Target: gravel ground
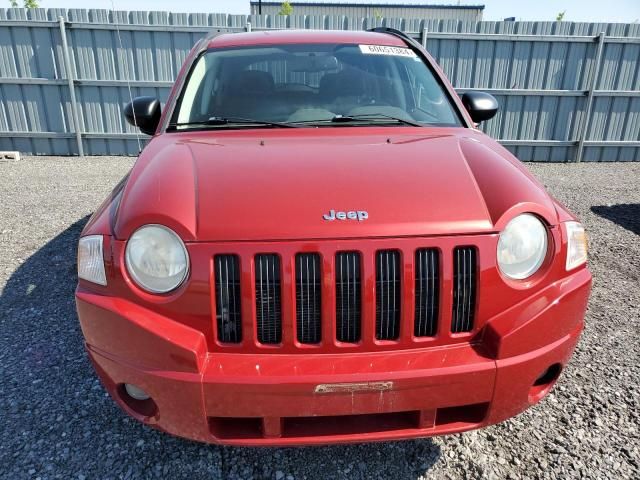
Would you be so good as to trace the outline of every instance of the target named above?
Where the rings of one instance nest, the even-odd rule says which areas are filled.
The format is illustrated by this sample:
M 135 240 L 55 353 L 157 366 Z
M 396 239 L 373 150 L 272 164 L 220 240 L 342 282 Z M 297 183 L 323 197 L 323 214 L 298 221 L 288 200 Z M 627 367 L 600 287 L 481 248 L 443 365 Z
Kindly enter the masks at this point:
M 587 224 L 591 240 L 591 266 L 595 279 L 585 332 L 570 365 L 552 393 L 538 405 L 514 419 L 481 431 L 418 441 L 313 448 L 259 449 L 207 446 L 170 437 L 139 424 L 125 416 L 108 397 L 98 381 L 85 354 L 73 304 L 75 245 L 85 219 L 133 163 L 128 158 L 40 158 L 0 164 L 0 468 L 1 479 L 35 478 L 151 478 L 310 478 L 640 478 L 640 355 L 640 164 L 531 164 L 530 169 Z

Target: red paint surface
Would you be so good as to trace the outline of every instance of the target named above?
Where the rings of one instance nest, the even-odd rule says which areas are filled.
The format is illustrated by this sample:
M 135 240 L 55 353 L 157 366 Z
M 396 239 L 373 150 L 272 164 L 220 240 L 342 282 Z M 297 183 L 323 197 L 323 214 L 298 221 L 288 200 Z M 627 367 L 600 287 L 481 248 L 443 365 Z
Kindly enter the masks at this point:
M 138 419 L 173 434 L 202 441 L 242 445 L 309 444 L 382 440 L 449 433 L 494 424 L 520 412 L 547 394 L 550 386 L 532 391 L 532 384 L 551 364 L 565 366 L 581 331 L 592 278 L 585 266 L 565 272 L 566 237 L 561 223 L 574 217 L 556 202 L 508 151 L 473 128 L 347 127 L 343 128 L 255 130 L 161 133 L 162 127 L 142 153 L 127 180 L 117 187 L 88 223 L 82 235 L 104 234 L 107 288 L 81 281 L 76 294 L 79 317 L 90 356 L 107 390 L 124 409 Z M 146 223 L 161 223 L 175 230 L 186 242 L 191 264 L 189 279 L 177 291 L 161 296 L 144 293 L 130 279 L 123 264 L 126 241 L 133 231 Z M 507 280 L 498 271 L 495 255 L 499 232 L 517 213 L 534 212 L 547 223 L 551 247 L 543 267 L 531 278 L 520 283 Z M 278 253 L 282 267 L 282 344 L 265 346 L 257 342 L 254 325 L 255 298 L 251 258 L 257 253 Z M 215 254 L 234 253 L 240 257 L 244 341 L 237 346 L 217 342 L 211 266 Z M 362 341 L 356 345 L 335 341 L 335 252 L 347 250 L 362 252 Z M 319 252 L 322 266 L 322 343 L 304 346 L 296 342 L 294 260 L 296 252 Z M 403 267 L 400 338 L 396 341 L 375 341 L 375 251 L 382 249 L 399 250 Z M 414 250 L 433 246 L 440 251 L 441 302 L 437 336 L 430 338 L 414 338 Z M 475 245 L 479 254 L 479 284 L 475 325 L 471 333 L 451 334 L 452 250 L 460 245 Z M 211 48 L 274 42 L 343 42 L 403 45 L 395 36 L 357 32 L 288 32 L 220 36 L 207 45 Z M 135 383 L 151 394 L 156 404 L 142 415 L 121 399 L 122 383 Z M 368 210 L 367 221 L 324 221 L 321 216 L 330 210 Z M 177 85 L 183 80 L 187 67 L 183 67 Z M 193 49 L 186 65 L 198 54 Z

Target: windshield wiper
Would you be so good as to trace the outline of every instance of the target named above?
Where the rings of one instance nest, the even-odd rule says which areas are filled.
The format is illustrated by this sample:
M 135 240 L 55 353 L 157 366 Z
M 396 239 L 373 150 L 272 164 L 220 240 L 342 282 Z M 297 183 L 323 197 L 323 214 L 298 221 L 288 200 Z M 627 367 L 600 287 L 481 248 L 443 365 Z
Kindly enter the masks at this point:
M 415 121 L 410 120 L 385 114 L 381 113 L 373 113 L 369 114 L 347 115 L 337 115 L 330 120 L 335 123 L 348 122 L 355 122 L 363 120 L 370 120 L 374 121 L 379 120 L 391 120 L 402 124 L 420 127 L 423 127 L 423 125 Z
M 326 123 L 328 122 L 333 123 L 354 123 L 366 121 L 373 123 L 383 121 L 387 122 L 391 121 L 406 125 L 421 127 L 425 126 L 414 121 L 381 113 L 372 113 L 370 114 L 346 115 L 337 115 L 329 119 L 308 120 L 296 122 L 290 122 L 293 123 L 303 124 Z
M 228 116 L 222 117 L 214 116 L 206 120 L 190 122 L 177 122 L 169 123 L 168 126 L 171 129 L 176 129 L 180 127 L 217 126 L 245 125 L 268 126 L 282 128 L 299 128 L 297 125 L 289 123 L 277 122 L 260 120 L 241 117 Z

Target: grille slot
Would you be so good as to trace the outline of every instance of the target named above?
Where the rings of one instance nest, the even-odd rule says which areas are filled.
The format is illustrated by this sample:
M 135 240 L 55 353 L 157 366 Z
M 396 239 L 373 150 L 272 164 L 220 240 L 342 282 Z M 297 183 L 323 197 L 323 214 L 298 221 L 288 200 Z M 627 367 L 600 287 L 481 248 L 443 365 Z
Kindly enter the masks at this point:
M 321 279 L 320 256 L 317 254 L 296 254 L 296 314 L 297 338 L 300 343 L 311 344 L 319 343 L 321 339 Z
M 216 255 L 214 258 L 215 272 L 216 314 L 218 337 L 219 342 L 232 343 L 238 343 L 242 342 L 240 277 L 239 258 L 235 255 Z
M 353 343 L 358 342 L 361 338 L 361 281 L 360 254 L 356 252 L 341 252 L 336 254 L 336 336 L 339 341 Z
M 401 281 L 402 267 L 400 259 L 400 253 L 395 250 L 383 250 L 376 253 L 376 339 L 381 340 L 394 340 L 399 337 L 401 294 Z
M 421 249 L 416 251 L 415 256 L 415 308 L 414 335 L 417 337 L 426 337 L 433 336 L 437 333 L 437 328 L 439 309 L 439 291 L 440 287 L 439 278 L 439 257 L 437 249 Z
M 475 309 L 477 282 L 477 253 L 475 247 L 457 247 L 453 253 L 454 268 L 453 289 L 453 302 L 451 331 L 454 333 L 470 332 L 473 328 Z
M 282 336 L 281 303 L 281 290 L 280 259 L 278 255 L 272 254 L 260 254 L 255 257 L 256 312 L 257 330 L 258 342 L 265 344 L 277 344 L 281 342 Z

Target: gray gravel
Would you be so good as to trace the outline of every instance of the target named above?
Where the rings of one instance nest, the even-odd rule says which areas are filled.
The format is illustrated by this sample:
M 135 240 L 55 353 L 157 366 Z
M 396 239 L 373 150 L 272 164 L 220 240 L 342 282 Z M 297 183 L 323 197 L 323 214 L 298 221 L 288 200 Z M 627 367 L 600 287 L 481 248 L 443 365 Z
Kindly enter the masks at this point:
M 640 353 L 640 164 L 532 164 L 529 168 L 588 225 L 591 241 L 591 267 L 596 278 L 584 335 L 570 365 L 549 397 L 527 412 L 500 425 L 480 431 L 439 438 L 402 442 L 314 448 L 260 449 L 221 448 L 176 439 L 143 426 L 125 416 L 105 394 L 84 353 L 73 302 L 75 244 L 83 222 L 132 164 L 128 158 L 38 158 L 0 164 L 0 369 L 0 477 L 10 479 L 35 478 L 151 478 L 391 478 L 640 478 L 639 406 Z

